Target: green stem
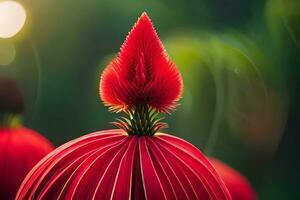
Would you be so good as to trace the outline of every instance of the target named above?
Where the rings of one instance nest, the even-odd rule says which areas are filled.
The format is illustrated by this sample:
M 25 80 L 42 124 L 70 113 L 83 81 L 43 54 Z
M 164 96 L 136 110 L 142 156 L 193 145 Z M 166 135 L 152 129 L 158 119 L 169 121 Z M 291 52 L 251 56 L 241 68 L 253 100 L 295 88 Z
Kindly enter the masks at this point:
M 148 136 L 153 136 L 156 132 L 162 128 L 166 127 L 166 124 L 161 122 L 162 118 L 159 118 L 155 110 L 148 105 L 137 105 L 131 108 L 126 112 L 128 116 L 127 117 L 123 117 L 117 120 L 114 124 L 120 128 L 125 130 L 129 135 Z
M 0 116 L 0 128 L 15 128 L 21 125 L 21 120 L 20 116 L 15 114 L 1 113 Z

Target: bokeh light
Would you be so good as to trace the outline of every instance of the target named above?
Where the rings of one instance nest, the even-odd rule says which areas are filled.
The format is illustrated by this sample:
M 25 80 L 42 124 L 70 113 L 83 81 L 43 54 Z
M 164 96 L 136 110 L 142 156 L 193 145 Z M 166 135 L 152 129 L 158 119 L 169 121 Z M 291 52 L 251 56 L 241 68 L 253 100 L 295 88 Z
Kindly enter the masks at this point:
M 14 46 L 14 45 L 7 41 L 0 40 L 0 66 L 2 66 L 9 65 L 15 58 L 16 54 L 16 50 Z
M 1 2 L 0 3 L 0 38 L 8 38 L 12 37 L 18 33 L 21 30 L 25 23 L 26 17 L 26 12 L 23 6 L 19 3 L 15 1 L 3 1 Z

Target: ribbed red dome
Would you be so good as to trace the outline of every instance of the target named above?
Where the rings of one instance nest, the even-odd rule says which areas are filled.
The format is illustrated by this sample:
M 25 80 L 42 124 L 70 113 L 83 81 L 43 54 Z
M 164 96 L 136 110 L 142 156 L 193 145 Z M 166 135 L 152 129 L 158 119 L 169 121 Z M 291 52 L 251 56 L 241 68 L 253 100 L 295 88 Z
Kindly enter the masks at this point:
M 27 176 L 20 188 L 16 199 L 134 199 L 215 199 L 221 200 L 230 198 L 227 190 L 212 166 L 199 150 L 192 145 L 185 141 L 176 137 L 165 134 L 159 133 L 154 136 L 129 136 L 122 130 L 117 129 L 93 133 L 71 141 L 60 147 L 51 153 L 35 166 Z
M 14 199 L 18 189 L 22 181 L 26 175 L 37 162 L 41 160 L 44 156 L 54 149 L 52 145 L 43 137 L 34 131 L 24 127 L 18 127 L 14 128 L 0 128 L 0 199 L 7 200 Z

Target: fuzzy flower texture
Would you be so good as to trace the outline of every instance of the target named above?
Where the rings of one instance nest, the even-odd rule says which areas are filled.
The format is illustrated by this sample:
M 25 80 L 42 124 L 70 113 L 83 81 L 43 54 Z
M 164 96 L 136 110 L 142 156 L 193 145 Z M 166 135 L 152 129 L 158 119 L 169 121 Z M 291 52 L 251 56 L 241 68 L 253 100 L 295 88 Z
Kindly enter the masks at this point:
M 196 199 L 229 200 L 231 197 L 223 181 L 205 156 L 193 145 L 177 137 L 159 131 L 166 125 L 158 115 L 171 112 L 176 106 L 182 92 L 182 80 L 179 72 L 166 53 L 147 14 L 143 13 L 129 33 L 117 56 L 107 67 L 102 74 L 100 84 L 100 96 L 105 105 L 109 106 L 110 110 L 117 112 L 123 111 L 126 115 L 118 119 L 114 124 L 120 128 L 91 133 L 69 142 L 56 149 L 38 163 L 29 173 L 23 182 L 18 192 L 16 199 L 139 199 L 166 199 L 173 200 Z
M 105 105 L 109 106 L 114 111 L 128 110 L 137 105 L 143 104 L 147 104 L 159 111 L 167 112 L 175 108 L 177 100 L 181 97 L 182 89 L 182 80 L 179 72 L 172 61 L 168 57 L 162 44 L 158 37 L 148 16 L 144 13 L 139 19 L 127 37 L 117 57 L 111 61 L 111 62 L 104 71 L 101 77 L 100 86 L 100 95 Z

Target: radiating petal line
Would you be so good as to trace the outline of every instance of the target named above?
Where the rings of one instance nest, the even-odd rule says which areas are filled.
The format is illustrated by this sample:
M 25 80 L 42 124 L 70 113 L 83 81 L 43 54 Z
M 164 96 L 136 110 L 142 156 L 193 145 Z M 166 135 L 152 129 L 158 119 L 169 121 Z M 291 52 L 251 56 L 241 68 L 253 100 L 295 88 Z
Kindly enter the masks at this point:
M 102 144 L 99 142 L 105 143 L 111 140 L 115 140 L 123 136 L 115 135 L 117 136 L 106 137 L 91 141 L 87 143 L 80 145 L 80 148 L 69 149 L 71 150 L 69 151 L 60 152 L 55 150 L 55 151 L 60 153 L 54 155 L 57 156 L 57 157 L 54 162 L 49 163 L 49 165 L 42 165 L 47 167 L 45 168 L 39 168 L 38 170 L 42 171 L 42 174 L 35 180 L 35 184 L 33 188 L 32 186 L 32 191 L 29 196 L 33 196 L 34 195 L 34 191 L 37 191 L 39 186 L 41 186 L 41 182 L 47 180 L 46 176 L 50 176 L 51 175 L 50 171 L 54 171 L 59 165 L 58 163 L 60 162 L 65 165 L 67 164 L 66 162 L 62 162 L 62 160 L 64 160 L 68 159 L 68 154 L 71 158 L 75 153 L 76 151 L 80 151 L 80 153 L 84 153 L 83 148 L 84 147 L 85 147 L 88 145 L 95 145 L 96 148 L 96 146 Z M 92 151 L 93 149 L 88 148 L 87 151 Z
M 182 175 L 180 180 L 182 181 L 186 180 L 188 183 L 188 187 L 185 189 L 191 189 L 192 193 L 194 194 L 194 198 L 199 199 L 201 199 L 201 197 L 199 197 L 199 193 L 203 195 L 203 193 L 199 192 L 200 193 L 197 192 L 199 188 L 196 188 L 191 179 L 191 174 L 197 179 L 199 183 L 199 187 L 201 187 L 201 186 L 205 188 L 204 184 L 203 186 L 203 181 L 191 167 L 192 166 L 187 165 L 184 161 L 174 154 L 174 152 L 169 149 L 158 143 L 156 143 L 163 154 L 167 157 L 169 162 L 171 162 L 173 163 L 169 165 L 171 165 L 174 167 L 174 171 L 177 173 L 182 172 L 182 173 L 184 177 L 182 177 Z M 172 162 L 172 158 L 173 157 L 177 160 Z M 188 193 L 189 195 L 191 194 L 189 193 Z M 188 172 L 190 173 L 189 175 Z
M 107 139 L 107 137 L 114 137 L 116 138 L 121 137 L 125 137 L 122 133 L 125 131 L 117 129 L 116 130 L 108 131 L 108 133 L 102 131 L 93 133 L 91 135 L 88 135 L 81 137 L 82 140 L 77 139 L 69 142 L 64 145 L 63 145 L 52 152 L 42 159 L 29 173 L 25 178 L 25 179 L 21 185 L 22 190 L 28 190 L 32 191 L 39 185 L 38 183 L 42 178 L 43 174 L 46 174 L 47 170 L 47 169 L 51 169 L 51 166 L 54 166 L 60 160 L 59 158 L 56 162 L 52 162 L 54 157 L 62 158 L 65 154 L 69 154 L 76 151 L 81 148 L 92 143 L 101 141 L 105 139 Z M 20 192 L 20 189 L 17 194 L 17 199 L 22 199 L 25 197 L 19 196 Z M 88 139 L 93 139 L 94 137 L 99 138 L 99 136 L 103 136 L 104 137 L 97 140 L 90 140 Z M 70 146 L 74 146 L 73 149 L 68 150 Z M 30 195 L 33 195 L 33 193 L 28 191 L 26 193 L 31 193 Z M 28 185 L 32 185 L 34 186 L 29 188 Z M 36 178 L 32 178 L 33 174 Z M 33 185 L 33 180 L 35 182 Z M 25 193 L 24 191 L 23 194 L 25 194 Z M 63 148 L 66 147 L 66 149 Z
M 162 188 L 162 185 L 159 179 L 156 171 L 154 167 L 150 156 L 147 147 L 146 142 L 144 137 L 140 137 L 139 144 L 140 152 L 141 170 L 143 178 L 144 186 L 144 188 L 146 199 L 152 200 L 153 199 L 166 199 L 166 196 Z
M 134 162 L 132 178 L 132 185 L 133 185 L 131 193 L 132 193 L 132 199 L 145 200 L 146 200 L 146 198 L 144 188 L 145 187 L 143 175 L 141 171 L 140 153 L 139 144 L 140 137 L 138 137 L 138 142 L 137 140 L 138 145 L 135 152 L 134 153 Z
M 76 159 L 68 166 L 61 171 L 60 171 L 58 175 L 55 176 L 54 175 L 52 181 L 51 179 L 46 182 L 48 182 L 43 189 L 39 195 L 35 194 L 36 197 L 43 199 L 48 191 L 53 185 L 54 184 L 60 179 L 65 177 L 67 177 L 62 175 L 64 175 L 75 167 L 79 165 L 78 164 L 82 162 L 82 160 L 91 152 L 89 152 L 80 156 Z M 60 199 L 58 194 L 58 198 L 56 199 Z M 34 197 L 30 197 L 28 198 L 32 198 Z
M 222 180 L 214 168 L 208 160 L 197 148 L 192 145 L 188 143 L 184 140 L 180 138 L 171 135 L 165 134 L 160 134 L 160 137 L 157 138 L 161 139 L 172 146 L 181 150 L 192 157 L 194 159 L 203 164 L 212 175 L 219 183 L 218 185 L 221 184 L 221 190 L 226 194 L 227 198 L 230 198 L 230 194 Z M 166 140 L 162 138 L 167 137 L 168 139 Z
M 156 143 L 151 140 L 148 141 L 152 144 L 152 150 L 157 152 L 156 153 L 158 158 L 156 159 L 160 160 L 161 163 L 165 162 L 167 166 L 168 171 L 169 170 L 168 174 L 169 176 L 173 175 L 174 177 L 171 182 L 171 180 L 170 179 L 170 183 L 174 185 L 173 187 L 176 187 L 176 190 L 174 190 L 176 194 L 176 196 L 179 200 L 186 199 L 190 199 L 187 193 L 187 192 L 178 177 L 174 170 L 168 161 L 168 160 L 165 156 L 161 151 L 157 145 Z M 184 196 L 178 196 L 177 192 L 178 193 L 182 193 L 180 192 L 183 191 Z
M 172 139 L 172 144 L 176 146 L 176 148 L 183 149 L 184 152 L 190 155 L 195 159 L 197 160 L 197 157 L 199 161 L 204 163 L 204 166 L 208 168 L 207 169 L 212 175 L 216 181 L 215 187 L 214 185 L 213 187 L 213 191 L 216 191 L 216 188 L 218 188 L 224 192 L 219 194 L 225 194 L 225 198 L 231 199 L 231 197 L 228 190 L 223 181 L 214 168 L 209 161 L 197 148 L 192 145 L 191 145 L 182 139 L 174 136 L 171 136 L 169 137 L 174 139 L 173 141 Z
M 110 179 L 109 183 L 110 182 L 114 181 L 115 177 L 115 174 L 111 172 L 114 168 L 115 167 L 114 164 L 118 164 L 117 163 L 121 158 L 121 152 L 123 155 L 128 146 L 128 139 L 126 143 L 118 150 L 109 163 L 106 168 L 104 172 L 101 176 L 100 180 L 98 182 L 92 198 L 94 200 L 98 199 L 97 198 L 97 194 L 98 194 L 100 189 L 103 190 L 105 190 L 99 186 L 105 183 L 104 182 L 104 180 L 108 178 Z M 109 197 L 111 192 L 107 187 L 105 193 Z M 109 187 L 109 184 L 105 185 L 108 187 Z M 109 174 L 109 169 L 110 171 L 111 174 Z M 103 195 L 104 195 L 104 193 L 100 193 Z
M 169 177 L 170 175 L 170 173 L 165 171 L 165 170 L 160 160 L 159 161 L 159 156 L 156 154 L 158 154 L 153 147 L 152 140 L 152 138 L 150 138 L 146 137 L 145 139 L 150 157 L 153 163 L 153 165 L 156 171 L 159 175 L 158 177 L 161 183 L 162 183 L 163 191 L 166 191 L 165 194 L 167 198 L 167 199 L 174 200 L 172 199 L 177 199 L 176 193 L 172 184 Z
M 57 153 L 58 151 L 60 152 L 59 156 L 60 155 L 69 150 L 68 148 L 73 145 L 76 144 L 77 148 L 75 148 L 73 147 L 72 151 L 74 151 L 78 148 L 81 148 L 80 144 L 84 145 L 82 146 L 89 144 L 87 140 L 85 139 L 92 139 L 92 137 L 96 137 L 99 137 L 99 135 L 95 135 L 97 136 L 94 135 L 101 132 L 96 132 L 95 134 L 91 133 L 92 136 L 91 138 L 90 135 L 84 136 L 80 138 L 85 141 L 82 141 L 79 138 L 73 141 L 71 141 L 59 147 L 54 151 L 51 152 L 38 163 L 30 172 L 25 179 L 25 180 L 30 179 L 30 178 L 34 171 L 36 175 L 36 173 L 37 173 L 35 169 L 39 168 L 39 166 L 48 162 L 49 163 L 52 158 L 59 155 Z M 108 137 L 111 133 L 107 134 L 102 134 L 106 136 L 107 135 Z M 27 183 L 27 181 L 24 181 L 23 184 Z M 119 133 L 115 136 L 119 137 Z M 102 137 L 101 140 L 106 138 Z M 91 140 L 91 142 L 96 142 L 92 140 Z M 26 185 L 22 186 L 22 188 Z M 42 171 L 44 170 L 39 170 Z M 109 132 L 111 132 L 110 130 Z M 77 142 L 78 140 L 78 144 Z M 63 151 L 60 151 L 61 150 Z
M 133 167 L 134 153 L 137 146 L 137 142 L 138 138 L 136 137 L 130 137 L 131 140 L 127 150 L 123 156 L 119 165 L 113 188 L 111 195 L 111 200 L 115 199 L 116 200 L 122 199 L 126 199 L 130 200 L 131 198 L 132 176 L 133 172 L 132 173 Z
M 200 164 L 201 168 L 202 166 L 201 173 L 197 170 L 194 170 L 190 164 L 186 162 L 188 160 L 180 158 L 177 151 L 176 155 L 174 151 L 170 149 L 164 145 L 160 144 L 161 146 L 169 151 L 174 153 L 174 155 L 178 160 L 179 161 L 183 163 L 186 167 L 192 171 L 192 172 L 198 179 L 202 184 L 201 184 L 205 189 L 211 197 L 211 199 L 217 199 L 216 195 L 217 195 L 214 190 L 213 186 L 212 186 L 210 181 L 206 178 L 209 176 L 202 174 L 209 172 L 206 167 L 202 164 Z M 190 179 L 192 177 L 190 176 L 186 176 Z M 211 177 L 212 178 L 213 178 L 212 174 Z M 214 195 L 213 197 L 210 195 Z
M 87 172 L 92 166 L 93 164 L 98 163 L 108 157 L 107 154 L 110 153 L 114 154 L 114 151 L 118 152 L 117 151 L 120 146 L 127 142 L 127 138 L 124 138 L 120 140 L 119 141 L 102 146 L 96 149 L 96 151 L 88 156 L 74 171 L 69 177 L 69 178 L 66 183 L 65 181 L 64 187 L 59 195 L 65 199 L 76 199 L 74 195 L 78 192 L 78 188 L 82 180 Z M 65 192 L 66 196 L 64 198 L 63 195 Z M 95 176 L 92 178 L 96 178 Z M 105 158 L 103 157 L 106 156 Z
M 173 139 L 172 143 L 170 139 L 166 140 L 161 137 L 155 137 L 157 138 L 162 142 L 174 148 L 180 150 L 177 152 L 181 152 L 192 159 L 193 160 L 201 164 L 200 166 L 206 168 L 206 172 L 210 173 L 206 176 L 199 174 L 199 175 L 203 177 L 204 178 L 202 179 L 207 181 L 207 177 L 211 177 L 211 179 L 209 179 L 214 181 L 212 183 L 210 180 L 208 185 L 206 185 L 210 188 L 206 188 L 211 192 L 210 194 L 218 195 L 215 197 L 220 198 L 231 199 L 230 195 L 226 187 L 221 179 L 215 170 L 206 158 L 202 155 L 201 155 L 200 151 L 191 145 L 185 145 L 187 142 L 173 136 L 170 136 L 170 138 L 177 139 L 177 142 L 181 142 L 183 143 L 181 144 L 186 146 L 184 148 L 177 145 Z M 216 191 L 217 189 L 222 191 L 223 192 L 218 192 Z M 197 156 L 194 155 L 194 153 L 197 153 Z M 166 149 L 166 145 L 161 145 L 164 146 Z

